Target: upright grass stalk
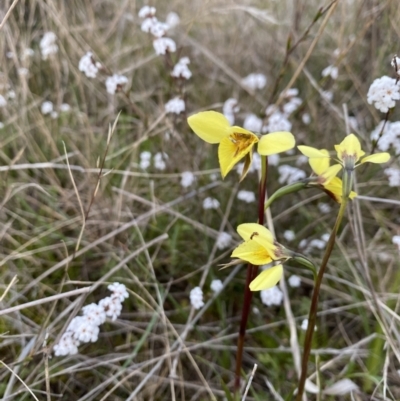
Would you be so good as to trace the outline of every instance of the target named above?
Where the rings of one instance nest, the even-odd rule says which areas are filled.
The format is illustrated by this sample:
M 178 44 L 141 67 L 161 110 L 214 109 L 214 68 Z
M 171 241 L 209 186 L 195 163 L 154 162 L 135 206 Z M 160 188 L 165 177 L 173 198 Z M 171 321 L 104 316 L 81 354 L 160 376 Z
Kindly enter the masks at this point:
M 308 361 L 309 359 L 316 320 L 318 309 L 318 303 L 321 284 L 330 257 L 335 243 L 337 233 L 342 221 L 348 200 L 348 195 L 344 190 L 340 208 L 325 251 L 318 274 L 315 281 L 314 289 L 308 319 L 308 325 L 305 337 L 301 371 L 301 375 L 299 380 L 297 396 L 296 397 L 296 401 L 301 401 L 304 391 L 307 374 Z M 343 179 L 343 185 L 347 187 L 351 187 L 351 177 L 344 178 L 348 175 L 344 172 Z
M 257 276 L 258 270 L 258 266 L 255 266 L 249 263 L 247 267 L 247 272 L 242 313 L 237 346 L 236 366 L 235 373 L 235 382 L 234 387 L 235 395 L 238 396 L 240 389 L 240 383 L 242 360 L 245 335 L 252 297 L 252 293 L 249 286 L 252 280 Z M 266 186 L 268 171 L 268 161 L 267 156 L 261 156 L 261 175 L 259 185 L 258 210 L 258 223 L 262 225 L 264 224 L 264 219 L 265 211 L 264 206 L 265 200 Z

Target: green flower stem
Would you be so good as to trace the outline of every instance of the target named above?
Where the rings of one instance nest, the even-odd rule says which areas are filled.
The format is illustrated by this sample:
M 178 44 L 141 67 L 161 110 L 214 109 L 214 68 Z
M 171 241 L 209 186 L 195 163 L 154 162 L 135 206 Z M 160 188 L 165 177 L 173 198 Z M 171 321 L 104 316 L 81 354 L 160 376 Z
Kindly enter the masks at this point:
M 253 294 L 250 290 L 249 286 L 251 282 L 257 275 L 259 267 L 248 263 L 247 271 L 246 282 L 240 327 L 237 346 L 236 366 L 235 373 L 235 382 L 234 384 L 235 398 L 239 398 L 240 384 L 241 371 L 243 351 L 246 328 L 249 315 L 250 307 Z M 268 161 L 266 156 L 261 156 L 261 174 L 259 186 L 258 220 L 258 224 L 264 225 L 264 215 L 265 211 L 264 207 L 266 190 L 266 185 L 268 173 Z
M 292 184 L 283 187 L 279 189 L 270 196 L 264 206 L 264 210 L 267 210 L 271 205 L 274 201 L 285 195 L 302 190 L 302 189 L 307 188 L 307 183 L 305 182 L 300 182 Z
M 304 391 L 307 374 L 308 361 L 309 359 L 316 320 L 318 308 L 318 302 L 321 284 L 330 256 L 334 246 L 337 233 L 342 221 L 348 200 L 348 197 L 343 196 L 339 211 L 327 245 L 319 271 L 315 281 L 314 289 L 308 319 L 308 325 L 305 337 L 302 361 L 302 368 L 301 375 L 299 380 L 297 396 L 296 397 L 296 401 L 301 401 Z M 343 185 L 345 185 L 344 180 L 343 181 Z M 351 177 L 348 178 L 352 181 Z
M 295 261 L 296 261 L 305 267 L 305 268 L 313 273 L 313 277 L 315 283 L 317 279 L 317 273 L 315 265 L 308 259 L 302 255 L 298 253 L 293 253 L 292 260 Z

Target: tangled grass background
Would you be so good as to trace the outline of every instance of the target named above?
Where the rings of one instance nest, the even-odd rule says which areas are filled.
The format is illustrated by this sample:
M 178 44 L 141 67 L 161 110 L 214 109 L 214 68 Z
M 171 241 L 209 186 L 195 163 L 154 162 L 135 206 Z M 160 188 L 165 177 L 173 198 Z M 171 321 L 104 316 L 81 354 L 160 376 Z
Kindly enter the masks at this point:
M 266 122 L 265 110 L 276 103 L 287 85 L 298 90 L 299 103 L 288 119 L 297 143 L 330 149 L 352 130 L 359 136 L 366 150 L 375 147 L 370 135 L 386 116 L 367 102 L 367 91 L 373 80 L 383 75 L 396 76 L 389 62 L 399 49 L 400 10 L 396 1 L 346 0 L 329 2 L 307 1 L 154 1 L 157 18 L 164 21 L 170 12 L 178 13 L 181 22 L 167 32 L 177 46 L 176 52 L 156 55 L 152 35 L 142 31 L 138 13 L 144 3 L 132 1 L 5 1 L 1 7 L 0 110 L 0 183 L 1 187 L 0 232 L 2 314 L 0 318 L 0 395 L 6 400 L 40 399 L 55 400 L 188 400 L 229 399 L 234 375 L 236 344 L 246 269 L 219 270 L 218 265 L 229 261 L 230 252 L 239 240 L 236 225 L 258 219 L 256 203 L 236 199 L 239 190 L 257 191 L 257 172 L 252 172 L 241 185 L 234 171 L 224 181 L 220 180 L 216 149 L 200 141 L 187 126 L 186 116 L 201 110 L 221 110 L 227 98 L 235 98 L 240 109 L 233 115 L 240 126 L 251 113 Z M 323 395 L 308 393 L 310 399 L 351 399 L 345 386 L 351 386 L 353 400 L 400 399 L 399 354 L 399 248 L 391 239 L 399 234 L 399 187 L 390 184 L 384 168 L 399 169 L 397 153 L 392 148 L 390 165 L 361 167 L 356 185 L 360 198 L 352 204 L 329 264 L 322 291 L 310 380 L 319 386 Z M 285 399 L 296 388 L 299 366 L 295 356 L 301 350 L 304 334 L 301 326 L 308 312 L 313 281 L 308 272 L 289 262 L 285 278 L 295 275 L 301 278 L 300 286 L 287 287 L 277 305 L 267 306 L 260 297 L 254 296 L 243 362 L 246 377 L 258 365 L 246 400 Z M 318 263 L 323 251 L 323 238 L 333 224 L 337 205 L 318 190 L 309 190 L 282 199 L 271 208 L 278 240 L 307 253 Z M 98 341 L 80 346 L 78 354 L 56 358 L 52 349 L 70 320 L 85 305 L 108 296 L 107 285 L 116 281 L 125 284 L 129 295 L 117 320 L 102 324 Z M 311 173 L 298 151 L 283 155 L 271 165 L 267 193 L 271 194 L 299 170 Z M 78 69 L 80 59 L 89 51 L 103 68 L 93 79 Z M 188 81 L 170 77 L 173 67 L 181 57 L 189 57 L 192 76 Z M 114 95 L 107 92 L 105 78 L 116 73 L 128 79 Z M 56 48 L 44 60 L 40 44 L 45 32 L 54 32 Z M 254 89 L 242 79 L 252 73 L 262 73 L 267 79 L 265 87 Z M 196 309 L 191 306 L 189 292 L 196 286 L 202 287 L 205 305 Z M 166 103 L 177 97 L 185 102 L 183 113 L 166 112 Z M 90 287 L 90 291 L 47 301 L 48 297 Z M 183 172 L 193 172 L 193 182 L 183 187 L 181 183 Z M 217 208 L 203 208 L 205 198 L 218 199 Z M 209 284 L 220 278 L 224 289 L 214 293 Z M 397 105 L 388 117 L 391 123 L 400 119 Z M 225 247 L 218 240 L 223 232 L 229 234 Z M 35 304 L 5 313 L 10 308 L 31 302 Z M 336 384 L 339 390 L 322 392 Z

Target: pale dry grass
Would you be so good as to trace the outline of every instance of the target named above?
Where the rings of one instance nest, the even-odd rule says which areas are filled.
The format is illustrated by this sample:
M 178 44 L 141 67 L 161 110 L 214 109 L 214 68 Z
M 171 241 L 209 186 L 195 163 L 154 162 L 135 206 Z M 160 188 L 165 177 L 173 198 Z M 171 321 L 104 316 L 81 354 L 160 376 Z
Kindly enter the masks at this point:
M 256 190 L 256 177 L 251 176 L 239 186 L 234 172 L 224 181 L 210 181 L 211 174 L 219 171 L 215 151 L 190 133 L 184 117 L 166 116 L 163 106 L 176 93 L 163 57 L 155 57 L 150 38 L 141 31 L 137 12 L 142 2 L 18 1 L 0 32 L 0 78 L 4 94 L 8 83 L 17 95 L 0 113 L 4 127 L 0 132 L 1 217 L 0 234 L 2 306 L 0 356 L 7 368 L 0 369 L 0 395 L 7 400 L 30 399 L 28 388 L 38 399 L 97 400 L 170 400 L 223 399 L 231 388 L 244 281 L 244 268 L 219 271 L 217 265 L 229 261 L 230 249 L 219 251 L 214 244 L 219 232 L 226 231 L 234 235 L 237 224 L 257 219 L 255 207 L 236 201 L 238 188 Z M 389 60 L 398 51 L 400 10 L 396 1 L 338 1 L 333 11 L 312 23 L 320 5 L 324 10 L 330 2 L 179 1 L 154 3 L 161 21 L 169 11 L 179 12 L 182 24 L 171 34 L 178 44 L 180 56 L 190 56 L 193 77 L 185 87 L 187 113 L 220 107 L 229 96 L 240 98 L 239 125 L 248 111 L 260 115 L 292 80 L 304 102 L 291 119 L 297 142 L 319 147 L 331 147 L 345 136 L 347 114 L 356 118 L 364 148 L 371 149 L 369 133 L 383 117 L 365 101 L 370 82 L 383 74 L 391 75 Z M 355 399 L 399 399 L 399 376 L 398 254 L 390 238 L 399 232 L 398 205 L 385 202 L 398 200 L 398 188 L 389 188 L 381 168 L 372 166 L 358 174 L 358 191 L 363 197 L 352 205 L 330 264 L 322 290 L 318 329 L 312 354 L 318 356 L 319 381 L 322 388 L 348 377 L 361 388 Z M 265 308 L 256 295 L 253 301 L 261 313 L 251 315 L 244 358 L 244 370 L 247 375 L 258 365 L 246 399 L 285 399 L 295 387 L 304 333 L 299 328 L 307 314 L 312 286 L 311 276 L 290 263 L 286 271 L 302 276 L 301 289 L 287 289 L 284 307 Z M 131 292 L 119 320 L 103 325 L 98 343 L 82 346 L 78 355 L 65 358 L 51 357 L 51 348 L 67 323 L 85 303 L 97 301 L 107 294 L 106 282 L 122 281 Z M 327 198 L 311 190 L 285 198 L 273 207 L 269 221 L 281 242 L 284 230 L 291 229 L 296 232 L 295 249 L 302 239 L 318 238 L 331 228 L 335 214 L 321 214 L 316 205 Z M 80 57 L 90 49 L 109 70 L 128 76 L 131 104 L 122 96 L 108 96 L 102 79 L 87 79 L 77 68 Z M 166 172 L 142 171 L 137 167 L 141 150 L 164 151 L 169 155 Z M 41 60 L 37 43 L 48 29 L 58 35 L 59 54 L 47 61 Z M 252 72 L 262 72 L 269 78 L 266 90 L 255 93 L 242 87 L 241 78 Z M 72 111 L 53 120 L 39 112 L 42 101 L 71 104 Z M 197 311 L 189 306 L 189 290 L 200 283 L 204 288 L 206 305 Z M 334 61 L 332 54 L 337 47 L 341 51 L 336 63 L 340 70 L 339 80 L 321 79 L 321 70 Z M 179 185 L 181 171 L 195 171 L 197 185 L 187 191 Z M 201 204 L 206 195 L 217 197 L 222 204 L 218 211 L 203 211 Z M 18 55 L 26 46 L 35 49 L 32 59 L 6 58 L 7 51 Z M 221 278 L 225 288 L 218 297 L 208 289 L 212 278 Z M 279 187 L 276 168 L 270 168 L 269 194 Z M 121 111 L 107 154 L 107 133 Z M 300 41 L 284 63 L 288 38 L 291 44 Z M 325 101 L 321 95 L 325 89 L 334 92 L 333 102 Z M 312 122 L 308 127 L 301 122 L 301 113 L 310 113 Z M 91 289 L 89 295 L 71 296 L 68 291 Z M 310 365 L 311 379 L 317 383 L 317 364 Z M 280 162 L 294 165 L 295 156 L 285 156 Z M 16 74 L 21 66 L 30 69 L 27 77 Z M 1 4 L 3 18 L 12 1 Z M 396 109 L 389 118 L 394 122 L 400 114 Z M 311 255 L 318 263 L 322 253 L 316 252 Z M 272 93 L 281 70 L 283 76 Z M 105 156 L 104 169 L 98 164 Z

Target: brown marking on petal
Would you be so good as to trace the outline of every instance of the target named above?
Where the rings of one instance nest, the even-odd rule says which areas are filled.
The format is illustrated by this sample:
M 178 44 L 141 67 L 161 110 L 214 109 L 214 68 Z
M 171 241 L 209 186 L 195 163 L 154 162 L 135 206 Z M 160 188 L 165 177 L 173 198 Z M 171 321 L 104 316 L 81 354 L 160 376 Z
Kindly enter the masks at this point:
M 233 144 L 234 143 L 236 148 L 234 156 L 235 157 L 245 149 L 255 142 L 256 142 L 256 140 L 254 136 L 250 134 L 240 133 L 232 133 L 229 137 L 229 138 Z
M 258 236 L 260 234 L 258 232 L 254 232 L 250 237 L 250 240 L 252 240 L 254 236 Z

